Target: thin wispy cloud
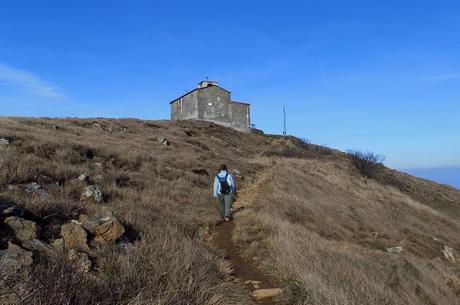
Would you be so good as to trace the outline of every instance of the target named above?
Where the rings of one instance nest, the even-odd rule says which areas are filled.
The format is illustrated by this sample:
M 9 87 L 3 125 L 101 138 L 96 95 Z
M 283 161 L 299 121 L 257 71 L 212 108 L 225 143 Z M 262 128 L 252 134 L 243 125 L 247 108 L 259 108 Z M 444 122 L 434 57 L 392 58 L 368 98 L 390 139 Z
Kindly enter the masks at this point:
M 322 62 L 320 57 L 318 57 L 318 61 L 319 67 L 320 68 L 321 78 L 324 83 L 327 87 L 331 87 L 331 85 L 326 78 Z
M 53 85 L 37 76 L 31 72 L 6 65 L 0 63 L 0 85 L 5 86 L 16 88 L 26 93 L 35 95 L 41 97 L 50 99 L 54 99 L 58 100 L 66 98 L 65 94 L 57 86 Z
M 434 75 L 430 77 L 423 79 L 424 82 L 436 82 L 455 81 L 460 80 L 460 74 L 452 73 L 445 73 L 447 74 L 442 74 Z

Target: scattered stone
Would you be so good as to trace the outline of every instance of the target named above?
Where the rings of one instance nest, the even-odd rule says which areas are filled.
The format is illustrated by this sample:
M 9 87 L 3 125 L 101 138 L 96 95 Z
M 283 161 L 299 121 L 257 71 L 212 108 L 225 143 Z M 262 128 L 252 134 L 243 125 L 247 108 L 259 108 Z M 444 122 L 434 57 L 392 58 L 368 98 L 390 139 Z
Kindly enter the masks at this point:
M 83 182 L 85 182 L 89 180 L 89 176 L 86 174 L 82 174 L 78 177 L 78 181 L 79 180 Z
M 2 213 L 4 215 L 10 215 L 14 214 L 17 210 L 17 208 L 13 206 L 9 207 L 3 210 Z
M 230 172 L 236 176 L 234 177 L 241 178 L 242 176 L 241 172 L 237 169 L 234 169 Z
M 38 227 L 36 223 L 16 216 L 12 216 L 5 218 L 4 223 L 8 225 L 14 233 L 15 237 L 22 243 L 32 240 L 37 238 L 38 232 Z
M 71 220 L 71 223 L 78 224 L 76 225 L 82 226 L 82 223 L 80 221 L 76 220 Z
M 169 142 L 166 137 L 158 137 L 157 139 L 160 144 L 168 146 L 169 144 Z
M 92 127 L 99 128 L 101 128 L 101 125 L 99 123 L 95 122 L 92 124 Z
M 89 232 L 95 236 L 97 240 L 103 240 L 108 242 L 116 240 L 121 237 L 125 230 L 122 224 L 114 217 L 106 217 L 101 219 L 91 220 L 87 221 L 83 223 L 83 227 Z
M 283 293 L 283 289 L 279 288 L 273 288 L 269 289 L 257 289 L 252 292 L 251 295 L 254 299 L 259 300 L 257 301 L 263 300 L 268 298 L 272 298 L 278 296 Z
M 23 210 L 19 209 L 15 206 L 7 203 L 4 203 L 0 202 L 0 214 L 7 216 L 19 216 L 19 217 L 23 216 L 24 212 Z
M 10 143 L 10 141 L 9 140 L 4 138 L 0 138 L 0 145 L 9 145 Z
M 442 252 L 447 260 L 452 261 L 450 262 L 455 263 L 455 259 L 454 250 L 450 247 L 446 245 L 444 245 Z
M 98 187 L 94 185 L 90 185 L 92 186 L 87 186 L 84 190 L 81 196 L 83 199 L 92 198 L 93 198 L 96 203 L 98 203 L 102 202 L 103 198 L 102 193 Z
M 0 250 L 0 261 L 2 265 L 2 268 L 11 268 L 17 270 L 24 266 L 28 266 L 33 263 L 32 252 L 24 250 L 18 246 L 12 247 L 5 250 Z
M 401 246 L 395 246 L 397 247 L 393 247 L 387 248 L 387 251 L 392 253 L 399 254 L 401 253 L 403 249 L 402 248 Z
M 81 273 L 86 273 L 90 271 L 92 266 L 91 262 L 86 253 L 77 252 L 76 250 L 72 249 L 70 249 L 68 253 L 68 259 L 69 259 L 76 270 Z
M 65 245 L 70 248 L 75 248 L 84 251 L 88 251 L 90 250 L 87 244 L 87 233 L 82 227 L 77 224 L 73 223 L 68 223 L 61 226 L 61 236 L 63 240 Z
M 380 234 L 377 232 L 372 232 L 371 235 L 373 238 L 379 238 Z
M 261 284 L 263 282 L 259 281 L 248 280 L 246 281 L 245 282 L 246 285 Z
M 28 250 L 33 251 L 35 251 L 41 254 L 45 254 L 49 255 L 51 250 L 51 247 L 47 244 L 38 239 L 33 239 L 23 243 L 23 247 Z
M 33 183 L 26 184 L 24 187 L 25 191 L 29 193 L 36 193 L 43 196 L 47 196 L 48 194 L 42 187 L 41 185 L 35 182 L 31 182 Z

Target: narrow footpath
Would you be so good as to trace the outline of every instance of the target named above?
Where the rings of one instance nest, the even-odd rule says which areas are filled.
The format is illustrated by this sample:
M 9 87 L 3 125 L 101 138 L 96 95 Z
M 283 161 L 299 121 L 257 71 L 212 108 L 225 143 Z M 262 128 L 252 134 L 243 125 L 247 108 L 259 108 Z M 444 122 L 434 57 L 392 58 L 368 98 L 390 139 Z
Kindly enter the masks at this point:
M 224 222 L 214 227 L 211 232 L 212 237 L 211 240 L 215 247 L 223 251 L 226 259 L 229 260 L 232 267 L 232 275 L 238 283 L 244 285 L 248 293 L 257 304 L 268 305 L 277 305 L 276 296 L 280 294 L 281 290 L 275 285 L 271 279 L 257 268 L 253 261 L 242 256 L 239 252 L 238 247 L 233 241 L 233 231 L 235 227 L 235 221 Z M 250 200 L 249 196 L 253 195 L 259 183 L 268 178 L 272 171 L 269 169 L 257 175 L 256 181 L 246 188 L 242 188 L 237 199 L 234 204 L 234 210 L 233 215 L 236 219 L 238 216 L 238 212 L 246 207 L 245 203 L 247 204 Z

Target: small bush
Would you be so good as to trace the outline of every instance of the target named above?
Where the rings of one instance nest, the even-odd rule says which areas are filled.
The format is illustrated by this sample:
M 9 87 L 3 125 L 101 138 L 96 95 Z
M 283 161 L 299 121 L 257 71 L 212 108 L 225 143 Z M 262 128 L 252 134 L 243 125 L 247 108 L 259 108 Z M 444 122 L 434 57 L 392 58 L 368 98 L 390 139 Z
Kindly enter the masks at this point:
M 381 155 L 372 152 L 368 152 L 354 151 L 351 150 L 347 152 L 352 158 L 352 163 L 355 168 L 359 170 L 359 171 L 364 177 L 373 178 L 379 171 L 382 167 L 382 162 L 384 161 L 385 157 Z
M 311 141 L 309 139 L 305 138 L 298 138 L 298 140 L 302 143 L 306 145 L 311 144 Z

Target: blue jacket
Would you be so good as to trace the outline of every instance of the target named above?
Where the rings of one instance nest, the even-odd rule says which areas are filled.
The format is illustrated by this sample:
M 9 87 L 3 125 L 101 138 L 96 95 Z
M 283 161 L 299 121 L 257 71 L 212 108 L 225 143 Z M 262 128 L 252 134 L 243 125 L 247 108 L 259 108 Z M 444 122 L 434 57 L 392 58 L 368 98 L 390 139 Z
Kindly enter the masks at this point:
M 220 194 L 220 186 L 219 179 L 216 177 L 218 176 L 222 178 L 229 172 L 225 171 L 220 171 L 214 179 L 214 183 L 213 192 L 214 197 L 217 197 L 219 193 Z M 227 181 L 230 187 L 230 192 L 233 193 L 234 193 L 235 188 L 234 184 L 234 180 L 232 176 L 233 175 L 228 174 L 227 179 Z

